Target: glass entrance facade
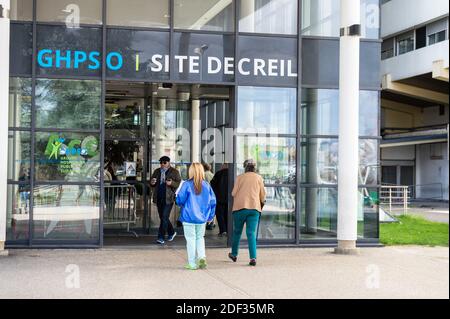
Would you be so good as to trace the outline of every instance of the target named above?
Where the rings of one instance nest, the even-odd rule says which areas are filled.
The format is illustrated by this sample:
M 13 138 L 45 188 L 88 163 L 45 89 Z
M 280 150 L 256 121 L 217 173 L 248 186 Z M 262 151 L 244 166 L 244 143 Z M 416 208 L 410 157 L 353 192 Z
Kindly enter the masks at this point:
M 113 0 L 11 0 L 11 52 L 10 75 L 7 245 L 11 247 L 52 246 L 101 247 L 108 224 L 105 213 L 108 208 L 107 185 L 121 184 L 125 179 L 143 199 L 134 203 L 137 213 L 134 229 L 146 234 L 151 233 L 158 219 L 149 197 L 148 179 L 160 155 L 169 155 L 185 179 L 187 165 L 198 158 L 212 165 L 213 173 L 225 162 L 231 167 L 230 185 L 243 170 L 242 164 L 248 157 L 256 160 L 259 174 L 264 178 L 268 196 L 260 226 L 259 239 L 262 244 L 332 244 L 336 242 L 337 216 L 339 73 L 339 0 L 277 0 L 135 0 L 126 2 Z M 379 5 L 377 0 L 362 0 L 363 37 L 361 44 L 360 105 L 360 149 L 358 234 L 361 244 L 378 242 L 379 134 L 379 70 L 381 46 L 379 39 Z M 183 144 L 177 129 L 196 137 L 192 109 L 193 93 L 205 87 L 212 89 L 196 97 L 199 102 L 199 154 L 193 154 L 193 141 Z M 178 89 L 173 97 L 163 97 L 160 91 Z M 137 163 L 127 167 L 135 171 L 127 176 L 126 165 L 121 173 L 116 174 L 125 163 Z M 105 174 L 105 165 L 115 166 L 114 176 Z

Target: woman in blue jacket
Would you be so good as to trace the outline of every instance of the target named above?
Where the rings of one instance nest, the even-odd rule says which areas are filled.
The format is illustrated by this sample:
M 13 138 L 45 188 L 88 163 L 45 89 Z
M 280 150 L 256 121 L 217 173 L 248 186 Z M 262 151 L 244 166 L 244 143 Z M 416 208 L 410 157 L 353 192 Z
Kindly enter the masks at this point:
M 185 182 L 181 185 L 176 198 L 176 204 L 181 207 L 181 215 L 179 220 L 183 223 L 184 234 L 187 244 L 188 264 L 184 268 L 191 270 L 202 269 L 207 268 L 205 248 L 205 233 L 206 223 L 212 221 L 215 215 L 216 199 L 215 195 L 210 185 L 205 180 L 204 169 L 200 163 L 193 163 L 189 169 L 189 180 Z

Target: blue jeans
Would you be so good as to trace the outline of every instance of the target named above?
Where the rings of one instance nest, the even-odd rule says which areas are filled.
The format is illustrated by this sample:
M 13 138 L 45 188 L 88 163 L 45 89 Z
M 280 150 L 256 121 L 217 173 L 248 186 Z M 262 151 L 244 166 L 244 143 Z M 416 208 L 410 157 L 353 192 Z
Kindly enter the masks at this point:
M 165 198 L 160 200 L 158 197 L 158 199 L 157 207 L 160 220 L 160 225 L 158 233 L 158 239 L 160 239 L 164 240 L 165 238 L 166 232 L 170 238 L 171 235 L 172 237 L 175 232 L 170 220 L 170 214 L 174 204 L 169 204 L 168 206 L 165 202 Z
M 205 237 L 206 224 L 197 224 L 183 223 L 184 235 L 186 239 L 187 248 L 188 262 L 191 267 L 196 267 L 197 263 L 197 260 L 206 258 L 205 246 L 205 242 L 204 235 Z

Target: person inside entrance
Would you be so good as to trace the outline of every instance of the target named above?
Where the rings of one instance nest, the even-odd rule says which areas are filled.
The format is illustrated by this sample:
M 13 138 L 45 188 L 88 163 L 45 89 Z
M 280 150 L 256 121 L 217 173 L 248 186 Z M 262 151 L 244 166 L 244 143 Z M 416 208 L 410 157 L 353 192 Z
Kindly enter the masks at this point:
M 170 158 L 166 156 L 160 157 L 160 167 L 153 172 L 151 180 L 152 197 L 153 201 L 157 206 L 158 213 L 160 218 L 160 224 L 157 242 L 163 246 L 165 243 L 167 233 L 167 241 L 172 242 L 177 234 L 170 220 L 170 216 L 175 200 L 175 192 L 181 182 L 181 177 L 179 171 L 170 166 Z

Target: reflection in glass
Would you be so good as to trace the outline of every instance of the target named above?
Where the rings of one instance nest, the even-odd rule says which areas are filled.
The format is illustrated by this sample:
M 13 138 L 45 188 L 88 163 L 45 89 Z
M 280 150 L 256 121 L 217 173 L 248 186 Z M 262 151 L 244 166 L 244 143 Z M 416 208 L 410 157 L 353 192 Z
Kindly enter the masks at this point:
M 335 0 L 302 0 L 302 34 L 308 36 L 339 37 L 340 23 L 340 2 Z M 361 24 L 362 38 L 379 39 L 380 17 L 379 0 L 361 0 Z
M 267 196 L 266 197 L 266 203 L 263 209 L 260 222 L 258 239 L 263 240 L 295 240 L 295 233 L 296 215 L 295 217 L 296 203 L 295 188 L 279 187 L 266 187 Z
M 302 89 L 302 101 L 301 105 L 302 115 L 302 135 L 339 135 L 339 91 L 330 89 Z M 379 91 L 361 91 L 360 93 L 359 131 L 359 136 L 371 136 L 375 137 L 379 136 L 378 124 L 379 110 Z
M 31 79 L 25 78 L 14 78 L 10 78 L 9 95 L 9 127 L 30 127 L 31 121 L 31 96 L 32 94 Z
M 173 163 L 189 163 L 191 159 L 191 144 L 190 137 L 192 112 L 189 102 L 172 99 L 154 99 L 152 111 L 151 150 L 151 158 L 156 164 L 160 157 L 166 155 L 170 157 Z
M 302 140 L 302 183 L 311 184 L 336 185 L 338 182 L 338 138 L 310 138 Z M 360 164 L 358 185 L 378 185 L 378 170 L 379 166 L 378 155 L 378 140 L 359 140 L 359 160 Z
M 332 36 L 336 37 L 339 36 L 340 24 L 340 1 L 332 0 L 302 0 L 302 34 L 309 36 Z
M 302 134 L 307 135 L 337 135 L 339 127 L 339 90 L 317 89 L 302 89 L 302 100 L 301 104 L 302 116 Z
M 8 185 L 7 190 L 7 206 L 6 229 L 6 240 L 9 241 L 25 240 L 29 238 L 29 229 L 30 195 L 30 184 L 21 184 L 19 185 Z
M 286 34 L 297 34 L 297 0 L 242 0 L 241 3 L 240 11 L 239 32 L 265 33 Z
M 33 18 L 33 0 L 11 0 L 10 5 L 10 20 L 27 21 L 31 21 Z
M 145 122 L 146 122 L 145 113 L 145 99 L 125 99 L 116 98 L 110 99 L 105 104 L 105 139 L 125 138 L 129 138 L 133 139 L 137 138 L 144 137 L 146 127 Z
M 363 188 L 359 190 L 359 198 L 360 198 L 358 214 L 358 237 L 366 239 L 374 239 L 379 238 L 378 230 L 379 212 L 379 193 L 378 189 L 368 188 Z
M 100 153 L 99 136 L 96 134 L 70 133 L 52 133 L 42 132 L 36 134 L 35 165 L 36 165 L 35 178 L 42 181 L 69 181 L 98 182 L 100 170 Z
M 154 0 L 150 1 L 146 0 L 129 0 L 125 1 L 121 0 L 107 0 L 107 25 L 125 26 L 146 27 L 169 28 L 169 0 Z
M 71 240 L 99 240 L 100 196 L 100 187 L 88 185 L 39 185 L 34 188 L 33 197 L 33 211 L 34 239 Z
M 306 188 L 301 190 L 301 198 L 303 204 L 301 210 L 300 238 L 307 239 L 336 238 L 337 232 L 337 211 L 338 193 L 336 188 Z
M 361 0 L 361 24 L 362 38 L 373 39 L 379 39 L 380 35 L 379 33 L 380 29 L 380 0 Z
M 237 133 L 254 133 L 277 134 L 296 134 L 296 98 L 297 90 L 293 88 L 242 87 L 239 87 L 238 94 L 238 105 L 237 128 Z
M 88 80 L 68 80 L 46 79 L 36 79 L 36 127 L 41 128 L 58 128 L 81 129 L 99 129 L 100 121 L 101 99 L 101 82 Z
M 175 0 L 174 9 L 174 20 L 175 28 L 183 29 L 217 31 L 234 31 L 234 5 L 232 0 L 214 0 L 210 1 L 200 0 Z
M 38 24 L 36 34 L 37 48 L 36 73 L 41 76 L 52 75 L 58 75 L 62 77 L 73 76 L 77 77 L 86 76 L 101 78 L 101 69 L 102 35 L 101 28 L 97 27 L 90 27 L 68 28 L 66 26 Z M 83 50 L 86 54 L 86 60 L 82 53 L 78 50 Z
M 78 23 L 85 24 L 102 24 L 102 0 L 37 0 L 37 20 L 45 22 L 64 22 L 70 26 L 76 27 Z
M 379 91 L 360 91 L 360 101 L 359 132 L 360 136 L 371 136 L 375 137 L 380 136 L 379 127 Z
M 23 182 L 30 182 L 30 166 L 31 162 L 30 158 L 31 150 L 31 145 L 30 132 L 15 131 L 13 132 L 9 132 L 8 145 L 8 180 Z
M 379 140 L 372 140 L 364 139 L 359 142 L 360 165 L 359 174 L 359 185 L 378 185 L 378 174 L 380 165 L 378 158 Z
M 305 239 L 328 239 L 337 237 L 337 214 L 338 192 L 336 188 L 305 188 L 301 190 L 302 200 L 300 238 Z M 365 188 L 359 190 L 358 203 L 358 215 L 357 219 L 358 235 L 359 238 L 372 239 L 378 238 L 378 220 L 379 198 L 377 189 L 371 189 Z
M 139 141 L 129 141 L 107 140 L 105 143 L 105 182 L 120 181 L 142 181 L 142 177 L 144 164 L 143 162 L 144 156 L 144 150 L 143 143 Z M 128 168 L 135 168 L 135 170 L 126 169 Z
M 244 173 L 243 163 L 247 159 L 254 159 L 256 163 L 257 172 L 263 177 L 265 184 L 295 184 L 296 178 L 296 138 L 271 137 L 239 136 L 236 141 L 237 152 L 236 156 L 237 166 L 237 175 Z
M 302 146 L 302 183 L 311 184 L 337 184 L 338 156 L 338 139 L 322 138 L 313 138 L 309 139 L 303 139 L 301 144 Z

